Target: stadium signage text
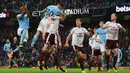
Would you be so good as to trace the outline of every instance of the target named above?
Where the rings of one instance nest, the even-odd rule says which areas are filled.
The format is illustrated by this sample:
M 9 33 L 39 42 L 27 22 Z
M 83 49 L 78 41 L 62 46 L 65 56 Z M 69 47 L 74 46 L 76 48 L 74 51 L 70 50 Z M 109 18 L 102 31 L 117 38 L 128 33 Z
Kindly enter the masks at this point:
M 1 14 L 0 12 L 0 18 L 6 18 L 6 13 L 2 12 Z
M 67 14 L 65 15 L 70 15 L 83 14 L 89 14 L 89 9 L 88 8 L 85 8 L 81 9 L 66 9 L 61 12 Z M 41 16 L 43 16 L 44 12 L 42 11 L 33 11 L 32 14 L 32 16 L 36 17 Z
M 42 16 L 43 12 L 44 11 L 33 11 L 32 13 L 33 14 L 31 15 L 35 17 Z
M 129 12 L 130 10 L 130 6 L 121 6 L 123 7 L 116 6 L 116 12 Z
M 89 9 L 88 8 L 86 9 L 66 9 L 62 12 L 68 15 L 72 15 L 81 14 L 89 14 Z

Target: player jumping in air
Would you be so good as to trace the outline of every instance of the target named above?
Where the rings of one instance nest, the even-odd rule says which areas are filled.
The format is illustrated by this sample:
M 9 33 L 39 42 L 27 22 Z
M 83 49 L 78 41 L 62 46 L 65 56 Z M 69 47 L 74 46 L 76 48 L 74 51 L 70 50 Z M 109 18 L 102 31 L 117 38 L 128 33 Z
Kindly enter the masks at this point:
M 60 36 L 58 31 L 60 19 L 62 22 L 64 19 L 64 15 L 62 14 L 59 16 L 52 16 L 48 18 L 54 23 L 50 24 L 50 26 L 45 34 L 44 39 L 43 37 L 44 41 L 44 46 L 40 54 L 40 69 L 42 70 L 41 64 L 44 64 L 45 69 L 46 67 L 46 63 L 49 58 L 51 54 L 55 53 L 55 51 L 57 43 L 57 37 L 58 39 L 59 45 L 61 48 L 61 41 Z M 57 60 L 56 61 L 58 62 L 55 62 L 59 65 L 58 59 L 56 55 L 55 57 Z M 60 66 L 60 68 L 64 73 L 65 71 L 66 70 L 62 70 Z M 44 55 L 44 60 L 43 58 Z
M 104 24 L 102 28 L 107 28 L 106 39 L 106 57 L 107 71 L 109 73 L 110 72 L 109 68 L 111 51 L 113 48 L 114 52 L 114 56 L 113 69 L 116 73 L 117 72 L 116 68 L 116 64 L 118 56 L 118 33 L 120 28 L 123 32 L 126 32 L 126 30 L 121 26 L 122 25 L 116 22 L 117 16 L 117 14 L 116 13 L 112 13 L 111 16 L 111 21 L 106 22 L 105 26 Z
M 37 31 L 32 40 L 31 47 L 32 48 L 34 48 L 34 46 L 38 38 L 41 33 L 42 33 L 44 37 L 45 35 L 45 34 L 50 25 L 51 24 L 52 24 L 51 20 L 48 18 L 51 16 L 59 16 L 61 14 L 61 10 L 63 7 L 64 6 L 60 3 L 56 4 L 58 5 L 50 5 L 43 10 L 44 13 L 45 11 L 44 15 L 45 14 L 42 20 L 41 20 L 37 29 Z
M 17 19 L 19 24 L 19 28 L 18 28 L 17 32 L 20 37 L 20 41 L 19 45 L 16 49 L 11 52 L 10 57 L 11 59 L 13 57 L 13 53 L 17 52 L 18 51 L 24 47 L 23 45 L 25 41 L 26 42 L 27 42 L 28 36 L 29 22 L 29 18 L 31 18 L 31 16 L 29 12 L 28 11 L 27 4 L 26 4 L 21 7 L 20 8 L 19 12 L 20 10 L 20 14 L 17 15 Z

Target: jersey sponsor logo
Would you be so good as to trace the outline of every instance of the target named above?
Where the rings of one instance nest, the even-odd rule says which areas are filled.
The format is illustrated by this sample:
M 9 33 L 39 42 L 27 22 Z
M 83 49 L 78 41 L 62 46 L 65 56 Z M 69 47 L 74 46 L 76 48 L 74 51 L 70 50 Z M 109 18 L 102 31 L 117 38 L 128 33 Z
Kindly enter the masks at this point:
M 32 14 L 33 17 L 36 17 L 41 16 L 45 13 L 42 11 L 33 11 Z
M 83 37 L 83 34 L 82 33 L 78 33 L 77 36 L 78 37 Z

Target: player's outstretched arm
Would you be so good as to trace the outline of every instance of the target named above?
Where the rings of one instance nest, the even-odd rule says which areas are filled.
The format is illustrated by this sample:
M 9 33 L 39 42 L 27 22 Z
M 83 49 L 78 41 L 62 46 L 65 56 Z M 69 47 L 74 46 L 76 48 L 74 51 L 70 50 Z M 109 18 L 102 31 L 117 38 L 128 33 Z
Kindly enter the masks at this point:
M 72 36 L 72 34 L 69 34 L 66 39 L 66 41 L 64 47 L 69 47 L 68 43 Z
M 105 24 L 101 27 L 104 29 L 109 27 L 109 26 Z
M 122 27 L 121 30 L 125 33 L 126 33 L 126 29 Z
M 121 30 L 122 32 L 126 33 L 126 29 L 124 27 L 123 28 L 121 24 L 117 24 L 117 25 Z
M 61 38 L 59 32 L 57 33 L 58 37 L 59 46 L 61 49 L 62 44 L 61 43 Z

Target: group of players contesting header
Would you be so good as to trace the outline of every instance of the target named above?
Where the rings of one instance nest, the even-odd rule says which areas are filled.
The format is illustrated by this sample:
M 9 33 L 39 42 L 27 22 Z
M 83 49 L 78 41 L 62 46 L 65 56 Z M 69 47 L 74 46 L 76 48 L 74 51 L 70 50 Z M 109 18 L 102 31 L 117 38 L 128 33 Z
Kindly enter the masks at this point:
M 89 45 L 91 46 L 92 52 L 92 56 L 96 56 L 98 60 L 97 59 L 98 67 L 98 71 L 105 70 L 108 72 L 110 72 L 109 68 L 110 64 L 110 60 L 111 52 L 112 50 L 114 52 L 113 61 L 113 69 L 116 73 L 119 65 L 117 64 L 120 62 L 122 55 L 120 48 L 119 50 L 118 39 L 118 33 L 120 28 L 123 32 L 127 32 L 126 31 L 122 26 L 122 25 L 116 22 L 117 16 L 117 14 L 116 13 L 112 13 L 111 16 L 111 21 L 108 21 L 105 23 L 102 21 L 99 22 L 99 26 L 101 26 L 97 29 L 95 29 L 91 30 L 91 29 L 88 30 L 80 25 L 82 25 L 82 19 L 78 18 L 76 20 L 76 27 L 73 27 L 67 37 L 64 45 L 65 48 L 68 48 L 69 46 L 68 42 L 72 39 L 72 40 L 71 44 L 75 53 L 75 59 L 78 64 L 79 62 L 80 68 L 81 66 L 82 73 L 86 73 L 85 69 L 84 68 L 84 63 L 86 60 L 86 51 L 84 48 L 83 44 L 84 36 L 86 35 L 90 36 L 89 41 Z M 44 16 L 40 22 L 38 27 L 37 30 L 37 31 L 32 40 L 31 47 L 32 48 L 34 48 L 34 44 L 35 45 L 37 40 L 41 34 L 44 42 L 44 45 L 40 52 L 40 54 L 38 64 L 39 67 L 42 71 L 42 66 L 43 66 L 47 69 L 48 69 L 47 64 L 46 64 L 50 56 L 54 56 L 56 63 L 60 69 L 64 72 L 68 72 L 65 70 L 61 68 L 59 61 L 58 56 L 55 51 L 58 48 L 62 48 L 61 38 L 58 31 L 60 21 L 64 21 L 65 19 L 65 14 L 61 13 L 62 7 L 63 9 L 63 4 L 61 3 L 56 4 L 58 5 L 50 5 L 43 10 L 44 14 Z M 8 52 L 7 53 L 9 57 L 9 65 L 11 60 L 12 61 L 14 57 L 16 52 L 17 52 L 21 49 L 24 48 L 24 42 L 27 42 L 28 36 L 29 22 L 29 18 L 31 18 L 31 16 L 28 10 L 27 5 L 28 4 L 24 4 L 24 5 L 20 7 L 19 12 L 20 12 L 17 16 L 18 24 L 19 22 L 19 27 L 17 31 L 17 33 L 20 37 L 20 41 L 18 46 L 12 47 L 15 48 L 15 49 L 11 51 L 7 51 L 7 49 L 10 49 L 11 43 L 10 45 L 9 40 L 5 41 L 7 42 L 4 46 L 4 50 Z M 91 70 L 92 60 L 90 60 L 89 63 L 89 70 Z M 14 62 L 16 66 L 18 65 Z M 15 37 L 14 40 L 16 39 Z M 106 62 L 106 67 L 105 65 Z M 57 45 L 58 43 L 58 47 Z M 55 55 L 52 55 L 53 54 Z M 10 65 L 9 66 L 10 68 Z

